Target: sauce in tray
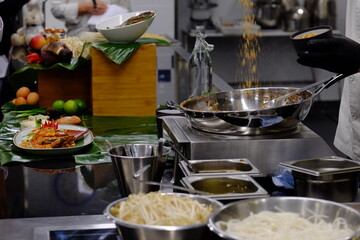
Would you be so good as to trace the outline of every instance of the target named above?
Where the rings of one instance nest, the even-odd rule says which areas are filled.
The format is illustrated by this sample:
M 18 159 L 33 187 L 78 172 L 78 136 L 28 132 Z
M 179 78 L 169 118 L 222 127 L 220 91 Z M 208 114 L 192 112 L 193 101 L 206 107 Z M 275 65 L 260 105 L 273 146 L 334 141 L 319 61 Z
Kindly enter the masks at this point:
M 222 177 L 218 177 L 220 178 L 208 178 L 192 182 L 191 184 L 194 188 L 194 189 L 203 191 L 208 192 L 214 194 L 241 193 L 252 193 L 257 191 L 258 187 L 256 186 L 251 182 L 245 180 Z
M 253 170 L 253 168 L 250 164 L 244 163 L 241 162 L 241 160 L 239 161 L 204 161 L 200 162 L 192 163 L 193 168 L 199 173 L 213 173 L 232 172 L 247 172 Z

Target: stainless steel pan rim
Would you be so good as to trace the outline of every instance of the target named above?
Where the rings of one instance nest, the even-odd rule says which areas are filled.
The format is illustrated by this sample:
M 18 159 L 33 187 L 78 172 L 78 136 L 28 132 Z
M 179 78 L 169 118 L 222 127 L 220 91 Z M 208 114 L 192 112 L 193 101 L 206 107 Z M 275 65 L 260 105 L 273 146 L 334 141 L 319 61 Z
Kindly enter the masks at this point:
M 304 120 L 310 109 L 315 95 L 309 91 L 304 92 L 297 96 L 292 103 L 288 103 L 282 106 L 278 107 L 262 109 L 261 105 L 275 97 L 297 90 L 297 88 L 281 87 L 262 87 L 260 88 L 239 89 L 231 91 L 215 93 L 193 98 L 186 100 L 180 104 L 180 108 L 195 129 L 207 132 L 213 133 L 233 135 L 253 135 L 272 134 L 294 130 L 302 120 Z
M 278 107 L 272 107 L 266 108 L 259 106 L 257 108 L 251 109 L 241 110 L 243 109 L 231 110 L 220 110 L 202 109 L 198 109 L 200 110 L 188 108 L 187 109 L 186 105 L 188 102 L 195 101 L 201 101 L 203 98 L 205 102 L 207 100 L 210 95 L 210 97 L 215 96 L 215 97 L 222 94 L 229 94 L 239 92 L 256 92 L 264 90 L 265 91 L 269 91 L 269 90 L 290 92 L 293 91 L 298 90 L 298 88 L 282 87 L 261 87 L 257 88 L 237 89 L 230 91 L 228 91 L 218 92 L 205 95 L 198 97 L 194 97 L 186 100 L 181 103 L 180 102 L 180 107 L 184 110 L 196 112 L 216 112 L 227 113 L 257 111 L 265 111 L 275 109 Z M 309 95 L 305 100 L 311 100 L 310 97 L 312 97 L 313 93 L 309 91 L 306 92 L 311 95 Z M 288 106 L 298 104 L 298 102 L 294 103 L 290 103 L 286 104 Z M 262 104 L 268 101 L 264 99 L 261 103 Z

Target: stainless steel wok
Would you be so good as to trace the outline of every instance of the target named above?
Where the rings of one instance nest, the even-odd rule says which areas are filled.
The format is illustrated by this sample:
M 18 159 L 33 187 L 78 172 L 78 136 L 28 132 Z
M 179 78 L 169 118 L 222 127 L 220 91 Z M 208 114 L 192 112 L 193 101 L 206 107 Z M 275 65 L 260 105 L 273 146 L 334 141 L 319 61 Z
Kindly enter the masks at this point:
M 186 100 L 180 104 L 180 109 L 187 117 L 194 128 L 204 131 L 213 133 L 235 135 L 253 135 L 270 134 L 288 131 L 295 129 L 298 125 L 308 114 L 315 98 L 321 91 L 336 82 L 349 75 L 339 74 L 331 78 L 315 84 L 321 86 L 313 92 L 306 90 L 310 87 L 305 87 L 304 90 L 297 88 L 275 87 L 270 87 L 242 89 L 225 92 L 220 92 L 206 95 Z M 266 105 L 269 101 L 292 92 L 296 93 L 285 100 L 270 108 Z

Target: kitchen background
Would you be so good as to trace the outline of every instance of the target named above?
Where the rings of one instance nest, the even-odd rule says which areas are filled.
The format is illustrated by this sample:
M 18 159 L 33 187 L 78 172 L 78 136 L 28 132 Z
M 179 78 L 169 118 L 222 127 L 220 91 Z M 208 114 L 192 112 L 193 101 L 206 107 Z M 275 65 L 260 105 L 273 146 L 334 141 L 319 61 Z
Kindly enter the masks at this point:
M 337 33 L 344 33 L 345 27 L 345 19 L 346 1 L 340 0 L 305 0 L 301 1 L 293 0 L 258 0 L 254 1 L 257 5 L 255 16 L 258 24 L 263 26 L 261 30 L 262 36 L 260 43 L 261 50 L 258 63 L 258 71 L 260 82 L 266 85 L 292 86 L 296 87 L 311 83 L 320 80 L 333 74 L 325 71 L 313 69 L 299 65 L 296 61 L 296 54 L 289 40 L 291 33 L 307 26 L 301 21 L 306 19 L 306 13 L 301 14 L 301 10 L 307 11 L 314 14 L 326 16 L 327 19 L 315 21 L 311 25 L 325 24 L 332 25 Z M 208 26 L 209 29 L 220 27 L 221 31 L 209 31 L 207 40 L 210 44 L 214 44 L 215 48 L 212 54 L 214 71 L 223 79 L 235 87 L 239 86 L 235 81 L 239 64 L 238 55 L 240 30 L 241 18 L 241 14 L 239 14 L 243 8 L 238 0 L 220 0 L 216 2 L 217 6 L 210 9 L 210 19 L 217 27 Z M 178 1 L 177 7 L 178 19 L 177 34 L 178 38 L 186 44 L 186 40 L 189 35 L 189 27 L 197 21 L 191 20 L 197 17 L 201 11 L 198 7 L 189 8 L 185 1 Z M 320 99 L 332 101 L 333 100 L 340 100 L 341 84 L 338 84 L 320 94 Z M 278 8 L 290 8 L 290 17 L 276 22 L 271 20 L 277 19 Z M 220 23 L 227 23 L 234 24 L 233 29 L 223 27 Z M 313 2 L 316 7 L 301 8 L 305 6 L 311 6 Z M 188 44 L 189 51 L 193 44 Z
M 263 86 L 292 86 L 296 87 L 303 86 L 333 75 L 332 73 L 299 65 L 296 61 L 296 55 L 289 39 L 290 33 L 307 26 L 303 23 L 308 16 L 310 26 L 316 24 L 328 24 L 333 26 L 336 33 L 344 34 L 345 26 L 345 19 L 346 1 L 342 0 L 252 0 L 256 5 L 256 19 L 262 35 L 260 42 L 261 49 L 258 60 L 258 72 L 260 81 Z M 151 9 L 157 11 L 157 17 L 148 31 L 150 33 L 164 34 L 180 41 L 187 51 L 191 52 L 195 40 L 194 29 L 196 24 L 205 24 L 207 31 L 207 42 L 216 46 L 211 54 L 213 62 L 213 69 L 219 76 L 233 87 L 238 89 L 239 79 L 238 73 L 239 67 L 239 40 L 242 33 L 240 25 L 242 21 L 244 7 L 238 0 L 131 0 L 132 11 Z M 174 52 L 169 49 L 163 48 L 158 51 L 158 81 L 161 93 L 158 98 L 159 105 L 167 100 L 176 100 L 176 79 L 173 61 Z M 338 83 L 320 94 L 319 99 L 325 101 L 335 101 L 340 100 L 342 83 Z M 50 0 L 45 2 L 45 27 L 65 28 L 63 22 L 53 17 L 50 11 Z M 280 9 L 288 11 L 287 19 L 280 16 Z M 322 16 L 324 19 L 317 21 L 309 19 L 314 15 Z M 229 27 L 223 27 L 223 24 L 233 25 Z M 301 15 L 301 8 L 306 12 Z M 317 6 L 309 7 L 312 3 Z M 251 0 L 241 0 L 246 2 Z
M 310 68 L 299 65 L 296 61 L 296 55 L 289 39 L 291 33 L 306 26 L 300 22 L 306 19 L 306 11 L 309 13 L 309 19 L 314 11 L 327 19 L 313 23 L 309 25 L 326 23 L 333 26 L 336 32 L 343 34 L 345 30 L 345 17 L 346 1 L 342 0 L 252 0 L 257 5 L 256 12 L 258 26 L 262 35 L 260 42 L 261 51 L 258 59 L 258 71 L 260 82 L 267 86 L 302 86 L 320 80 L 334 74 L 324 71 Z M 239 38 L 242 34 L 240 26 L 243 15 L 243 7 L 239 0 L 131 0 L 132 11 L 151 9 L 157 11 L 157 17 L 148 32 L 152 33 L 165 34 L 170 37 L 179 40 L 190 53 L 194 44 L 194 29 L 196 24 L 205 24 L 207 31 L 207 42 L 215 46 L 215 50 L 211 53 L 214 71 L 234 88 L 238 88 L 237 72 L 239 64 Z M 159 78 L 159 84 L 164 84 L 162 93 L 158 103 L 168 100 L 174 100 L 176 81 L 171 64 L 174 53 L 170 50 L 161 49 L 158 54 L 158 67 L 160 71 Z M 319 99 L 326 101 L 335 101 L 340 100 L 342 83 L 338 83 L 320 94 Z M 50 11 L 50 0 L 45 2 L 45 27 L 53 27 L 64 28 L 63 22 L 53 17 Z M 286 9 L 293 12 L 292 17 L 283 17 L 279 20 L 279 8 Z M 232 27 L 222 28 L 222 24 L 232 24 Z M 295 14 L 300 9 L 305 10 L 303 14 Z M 315 3 L 316 7 L 307 7 Z
M 257 22 L 262 36 L 260 40 L 261 51 L 259 55 L 258 66 L 259 79 L 262 86 L 285 86 L 300 87 L 330 77 L 333 73 L 317 69 L 313 69 L 299 65 L 296 61 L 296 55 L 289 39 L 291 33 L 307 26 L 303 22 L 307 11 L 311 16 L 318 15 L 318 21 L 311 24 L 329 24 L 333 26 L 336 33 L 345 34 L 345 21 L 346 1 L 342 0 L 253 0 L 257 5 L 256 10 Z M 194 29 L 197 24 L 206 24 L 207 42 L 215 46 L 211 54 L 214 72 L 234 88 L 238 88 L 237 72 L 239 68 L 239 61 L 238 56 L 241 32 L 241 23 L 243 11 L 243 7 L 237 0 L 131 0 L 132 11 L 152 9 L 158 13 L 156 18 L 148 31 L 150 33 L 165 34 L 170 38 L 177 39 L 188 52 L 192 50 L 195 38 Z M 342 83 L 340 82 L 325 90 L 321 93 L 304 123 L 324 138 L 329 145 L 333 148 L 332 142 L 336 127 L 339 101 L 341 97 Z M 179 85 L 179 79 L 184 80 L 184 74 L 180 78 L 176 73 L 176 55 L 173 49 L 168 47 L 161 47 L 157 49 L 158 82 L 157 104 L 163 104 L 169 100 L 176 102 L 183 101 L 178 97 Z M 50 11 L 50 0 L 44 2 L 45 10 L 45 27 L 64 28 L 63 23 L 53 17 Z M 289 14 L 287 19 L 279 18 L 278 9 L 287 9 Z M 317 6 L 307 7 L 313 3 Z M 228 27 L 221 25 L 226 23 Z

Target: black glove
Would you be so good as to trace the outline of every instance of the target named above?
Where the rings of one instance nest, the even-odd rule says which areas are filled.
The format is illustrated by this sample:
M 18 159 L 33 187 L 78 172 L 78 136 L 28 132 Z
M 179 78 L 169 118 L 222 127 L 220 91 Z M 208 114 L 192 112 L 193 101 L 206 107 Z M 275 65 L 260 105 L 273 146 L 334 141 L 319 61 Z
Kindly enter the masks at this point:
M 360 44 L 346 37 L 339 35 L 334 35 L 333 38 L 313 39 L 309 40 L 306 47 L 306 50 L 298 52 L 298 57 L 297 61 L 301 64 L 307 66 L 317 68 L 321 68 L 327 70 L 331 72 L 338 73 L 353 74 L 359 72 L 360 66 Z

